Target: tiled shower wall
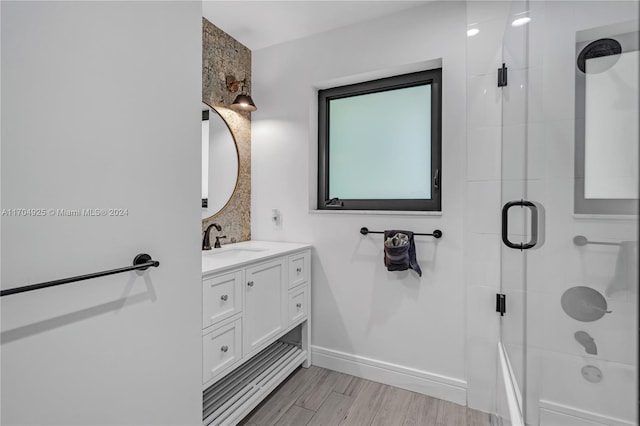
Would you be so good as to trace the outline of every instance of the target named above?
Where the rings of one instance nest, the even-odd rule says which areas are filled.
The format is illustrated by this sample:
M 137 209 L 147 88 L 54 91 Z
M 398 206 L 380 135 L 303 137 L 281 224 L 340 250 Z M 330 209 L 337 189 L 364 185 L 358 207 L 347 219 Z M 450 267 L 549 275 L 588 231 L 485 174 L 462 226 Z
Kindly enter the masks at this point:
M 467 3 L 467 23 L 469 29 L 474 28 L 481 30 L 477 35 L 467 38 L 467 166 L 465 232 L 465 264 L 467 292 L 467 334 L 466 365 L 468 388 L 468 406 L 492 413 L 496 405 L 496 365 L 499 334 L 500 317 L 492 308 L 495 304 L 495 294 L 500 292 L 501 244 L 500 230 L 501 184 L 502 173 L 501 162 L 502 89 L 497 87 L 497 69 L 502 65 L 502 39 L 510 6 L 509 2 L 478 1 Z

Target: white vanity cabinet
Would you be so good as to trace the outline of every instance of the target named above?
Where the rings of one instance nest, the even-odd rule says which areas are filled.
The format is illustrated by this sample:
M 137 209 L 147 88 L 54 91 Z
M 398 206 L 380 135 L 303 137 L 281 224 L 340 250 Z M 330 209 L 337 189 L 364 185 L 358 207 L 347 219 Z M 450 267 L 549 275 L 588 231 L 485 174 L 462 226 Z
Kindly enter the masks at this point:
M 310 366 L 310 246 L 302 244 L 249 241 L 231 245 L 203 254 L 202 304 L 203 366 L 203 425 L 235 425 L 293 371 L 300 365 Z

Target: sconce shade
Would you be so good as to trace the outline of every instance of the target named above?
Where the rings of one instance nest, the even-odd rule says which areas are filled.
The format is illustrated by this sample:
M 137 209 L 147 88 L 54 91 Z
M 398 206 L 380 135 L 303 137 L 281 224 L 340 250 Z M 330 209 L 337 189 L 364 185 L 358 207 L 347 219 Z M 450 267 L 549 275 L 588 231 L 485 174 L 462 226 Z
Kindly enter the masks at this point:
M 258 109 L 250 96 L 246 94 L 239 94 L 236 98 L 231 106 L 231 108 L 244 111 L 254 111 Z

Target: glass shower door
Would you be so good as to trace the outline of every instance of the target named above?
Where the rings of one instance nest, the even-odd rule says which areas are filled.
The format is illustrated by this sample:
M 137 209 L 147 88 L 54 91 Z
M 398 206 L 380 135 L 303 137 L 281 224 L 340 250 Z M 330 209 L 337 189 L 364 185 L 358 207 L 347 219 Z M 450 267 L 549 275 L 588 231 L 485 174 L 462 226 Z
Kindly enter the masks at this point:
M 600 425 L 632 426 L 637 424 L 638 378 L 638 78 L 638 2 L 538 2 L 513 2 L 503 39 L 503 60 L 507 69 L 507 85 L 502 88 L 502 164 L 503 244 L 501 250 L 501 292 L 506 298 L 506 311 L 501 320 L 500 340 L 510 367 L 512 384 L 524 423 L 537 426 Z
M 525 401 L 527 393 L 527 329 L 526 325 L 527 309 L 527 259 L 531 250 L 537 249 L 540 244 L 539 229 L 534 228 L 538 222 L 539 206 L 530 200 L 527 192 L 528 164 L 527 148 L 528 138 L 528 103 L 529 99 L 528 68 L 529 2 L 512 2 L 503 37 L 502 52 L 503 67 L 498 72 L 497 85 L 501 86 L 502 116 L 501 202 L 502 206 L 501 217 L 502 234 L 500 283 L 505 313 L 500 320 L 500 358 L 499 375 L 502 379 L 499 386 L 504 386 L 507 395 L 512 395 L 507 401 L 498 397 L 498 414 L 505 419 L 509 418 L 512 425 L 521 421 L 514 414 L 514 408 L 522 416 L 526 410 Z M 501 301 L 496 300 L 497 310 Z

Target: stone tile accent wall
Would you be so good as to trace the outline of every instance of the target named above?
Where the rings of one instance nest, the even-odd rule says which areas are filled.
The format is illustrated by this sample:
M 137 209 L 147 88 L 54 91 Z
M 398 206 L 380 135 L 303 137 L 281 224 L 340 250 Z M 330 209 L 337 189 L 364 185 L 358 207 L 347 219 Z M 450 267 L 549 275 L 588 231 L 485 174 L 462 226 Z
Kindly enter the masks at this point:
M 250 207 L 251 203 L 251 113 L 232 110 L 228 108 L 239 93 L 232 93 L 227 90 L 225 80 L 226 76 L 233 75 L 239 80 L 246 79 L 246 90 L 251 94 L 251 51 L 246 47 L 207 20 L 203 18 L 202 86 L 202 99 L 219 113 L 229 126 L 237 146 L 239 157 L 239 168 L 238 181 L 234 192 L 226 206 L 218 213 L 202 221 L 203 232 L 210 223 L 216 222 L 222 226 L 221 234 L 228 237 L 223 243 L 246 241 L 251 239 Z M 212 238 L 216 232 L 212 230 Z

